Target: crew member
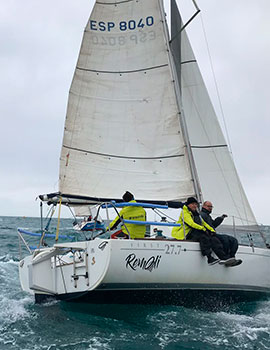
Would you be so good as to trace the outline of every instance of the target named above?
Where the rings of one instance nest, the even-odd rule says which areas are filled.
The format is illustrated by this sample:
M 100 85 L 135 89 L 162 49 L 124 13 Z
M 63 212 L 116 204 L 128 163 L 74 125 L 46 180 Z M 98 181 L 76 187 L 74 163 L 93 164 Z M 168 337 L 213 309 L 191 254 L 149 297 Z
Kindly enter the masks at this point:
M 145 238 L 146 226 L 144 225 L 133 224 L 127 223 L 122 223 L 122 219 L 123 220 L 146 221 L 146 213 L 143 207 L 139 206 L 126 206 L 120 211 L 118 216 L 111 222 L 107 230 L 110 228 L 112 230 L 116 228 L 121 222 L 122 224 L 121 230 L 116 233 L 118 234 L 112 235 L 112 238 L 121 238 L 121 237 L 134 239 L 135 238 Z M 136 203 L 133 194 L 127 191 L 122 197 L 124 202 Z
M 210 214 L 212 213 L 213 205 L 210 201 L 205 201 L 203 204 L 202 209 L 200 213 L 204 221 L 214 229 L 220 225 L 227 216 L 228 215 L 224 214 L 221 216 L 217 217 L 213 219 Z M 224 234 L 216 234 L 216 236 L 221 242 L 222 243 L 224 252 L 228 255 L 229 258 L 235 258 L 236 253 L 238 249 L 238 242 L 236 238 L 232 236 Z M 232 266 L 236 266 L 242 263 L 242 260 L 238 259 L 234 259 L 236 260 L 229 265 Z
M 194 197 L 189 197 L 184 205 L 178 221 L 178 223 L 182 225 L 179 227 L 174 227 L 172 231 L 172 236 L 177 239 L 182 240 L 190 240 L 199 242 L 201 250 L 203 256 L 206 256 L 208 260 L 208 264 L 211 265 L 218 263 L 221 259 L 225 261 L 228 259 L 223 249 L 221 242 L 215 237 L 215 230 L 203 220 L 197 210 L 198 206 L 198 202 Z M 212 250 L 215 252 L 219 259 L 214 258 L 211 254 Z

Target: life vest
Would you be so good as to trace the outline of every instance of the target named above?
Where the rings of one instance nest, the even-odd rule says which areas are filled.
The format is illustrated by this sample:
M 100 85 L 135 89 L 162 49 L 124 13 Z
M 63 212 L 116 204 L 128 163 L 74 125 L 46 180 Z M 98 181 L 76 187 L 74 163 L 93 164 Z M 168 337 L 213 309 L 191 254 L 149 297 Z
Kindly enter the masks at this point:
M 124 207 L 120 212 L 118 216 L 110 223 L 109 228 L 113 227 L 115 223 L 119 220 L 119 215 L 123 220 L 145 221 L 146 221 L 146 213 L 143 207 L 140 207 L 130 206 L 128 207 Z M 138 238 L 143 238 L 145 237 L 146 227 L 145 225 L 140 225 L 124 223 L 126 224 L 121 226 L 123 232 L 127 234 L 128 234 L 129 231 L 130 237 L 131 239 Z M 128 203 L 137 203 L 135 202 L 137 201 L 133 200 Z M 127 231 L 128 228 L 128 233 Z
M 198 230 L 205 231 L 206 229 L 210 231 L 215 232 L 215 230 L 202 219 L 201 218 L 202 224 L 203 225 L 200 225 L 194 222 L 194 217 L 192 213 L 186 205 L 184 205 L 178 221 L 176 222 L 182 226 L 178 227 L 174 227 L 172 230 L 172 237 L 173 237 L 179 240 L 184 240 L 188 234 L 192 229 L 196 229 Z M 184 220 L 184 224 L 183 226 L 183 222 Z

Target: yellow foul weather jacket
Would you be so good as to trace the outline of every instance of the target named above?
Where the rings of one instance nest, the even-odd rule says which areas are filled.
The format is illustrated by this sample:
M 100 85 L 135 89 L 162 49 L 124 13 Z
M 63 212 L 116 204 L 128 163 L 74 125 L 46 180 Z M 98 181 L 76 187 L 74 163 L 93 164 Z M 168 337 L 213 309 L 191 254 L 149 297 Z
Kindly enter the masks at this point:
M 146 221 L 146 213 L 143 207 L 142 207 L 128 206 L 130 207 L 125 207 L 120 211 L 119 216 L 118 216 L 110 223 L 109 228 L 111 229 L 116 227 L 121 221 L 119 217 L 120 216 L 123 220 L 127 220 Z M 145 238 L 146 226 L 144 225 L 128 224 L 126 223 L 126 227 L 124 226 L 123 224 L 121 228 L 124 233 L 128 234 L 128 233 L 126 229 L 127 226 L 127 228 L 130 234 L 130 238 L 132 239 L 137 238 Z M 128 203 L 137 203 L 135 202 L 137 201 L 133 200 Z
M 174 227 L 172 230 L 172 237 L 173 237 L 179 240 L 184 240 L 188 233 L 193 229 L 202 230 L 202 231 L 206 231 L 206 229 L 212 232 L 216 231 L 202 219 L 202 225 L 200 225 L 194 222 L 194 217 L 192 213 L 186 205 L 184 205 L 178 221 L 176 222 L 182 226 L 180 227 Z M 184 220 L 184 224 L 183 226 L 183 222 Z

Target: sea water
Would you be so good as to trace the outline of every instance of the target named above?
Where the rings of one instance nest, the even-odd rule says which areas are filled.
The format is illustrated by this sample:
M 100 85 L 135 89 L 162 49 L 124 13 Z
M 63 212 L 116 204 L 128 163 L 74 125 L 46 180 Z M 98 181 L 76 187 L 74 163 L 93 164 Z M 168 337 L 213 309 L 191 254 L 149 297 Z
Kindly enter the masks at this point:
M 50 302 L 46 304 L 36 305 L 32 296 L 23 292 L 20 287 L 18 271 L 19 249 L 17 234 L 17 227 L 37 231 L 41 228 L 39 218 L 0 217 L 0 349 L 7 350 L 44 350 L 127 349 L 164 349 L 168 350 L 179 349 L 198 349 L 202 350 L 225 349 L 270 349 L 270 301 L 262 301 L 236 304 L 216 311 L 210 311 L 199 308 L 189 308 L 174 306 L 106 305 L 89 305 L 60 302 Z M 61 220 L 61 233 L 72 233 L 72 220 Z

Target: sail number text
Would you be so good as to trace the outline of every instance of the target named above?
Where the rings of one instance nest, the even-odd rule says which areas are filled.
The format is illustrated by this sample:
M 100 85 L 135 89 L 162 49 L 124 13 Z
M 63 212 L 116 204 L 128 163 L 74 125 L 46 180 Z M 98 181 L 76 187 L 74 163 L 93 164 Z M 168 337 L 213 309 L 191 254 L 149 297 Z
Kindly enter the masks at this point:
M 165 247 L 164 252 L 165 250 L 165 254 L 172 254 L 179 255 L 181 251 L 181 245 L 170 244 L 166 244 Z
M 113 46 L 117 45 L 121 46 L 125 45 L 129 43 L 137 44 L 144 43 L 150 41 L 155 40 L 156 36 L 156 33 L 152 30 L 148 32 L 131 33 L 133 34 L 119 36 L 111 35 L 109 36 L 96 34 L 92 36 L 92 41 L 94 45 L 106 45 Z
M 141 18 L 141 19 L 137 21 L 136 20 L 122 21 L 118 22 L 120 23 L 111 22 L 107 22 L 91 20 L 89 22 L 90 30 L 97 31 L 102 31 L 102 32 L 106 31 L 110 32 L 114 29 L 118 29 L 121 31 L 133 30 L 138 29 L 143 29 L 146 25 L 146 27 L 150 27 L 153 26 L 154 22 L 154 18 L 151 16 L 149 16 L 144 19 Z

